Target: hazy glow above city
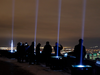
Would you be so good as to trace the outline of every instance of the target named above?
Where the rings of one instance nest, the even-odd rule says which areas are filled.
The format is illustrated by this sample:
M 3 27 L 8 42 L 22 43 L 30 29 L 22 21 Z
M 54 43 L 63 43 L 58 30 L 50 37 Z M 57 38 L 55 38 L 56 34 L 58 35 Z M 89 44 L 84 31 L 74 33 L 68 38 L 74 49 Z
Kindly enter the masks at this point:
M 82 24 L 83 5 L 83 0 L 72 0 L 74 1 L 68 0 L 62 0 L 61 7 L 60 26 L 59 42 L 64 46 L 73 47 L 77 44 L 78 44 L 78 40 L 81 38 Z M 14 17 L 14 27 L 13 31 L 14 43 L 14 47 L 18 45 L 16 44 L 19 42 L 24 42 L 22 43 L 28 42 L 29 44 L 30 45 L 32 41 L 34 41 L 35 22 L 36 3 L 36 0 L 15 0 Z M 58 1 L 60 0 L 39 0 L 38 14 L 37 25 L 37 34 L 36 39 L 37 43 L 41 43 L 43 47 L 45 45 L 46 41 L 49 41 L 52 46 L 54 46 L 56 41 L 57 41 L 57 36 L 58 18 Z M 87 0 L 86 5 L 85 25 L 84 32 L 84 45 L 87 48 L 100 45 L 100 11 L 100 0 Z M 0 16 L 0 47 L 10 47 L 10 45 L 12 38 L 12 0 L 5 0 L 0 2 L 0 11 L 1 9 Z

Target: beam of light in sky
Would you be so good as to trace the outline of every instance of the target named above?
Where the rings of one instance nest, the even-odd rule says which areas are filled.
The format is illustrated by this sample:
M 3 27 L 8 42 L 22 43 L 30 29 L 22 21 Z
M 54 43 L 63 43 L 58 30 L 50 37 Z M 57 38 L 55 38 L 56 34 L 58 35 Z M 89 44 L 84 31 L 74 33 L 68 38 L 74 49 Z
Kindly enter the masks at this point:
M 63 0 L 59 0 L 59 4 L 58 11 L 58 29 L 57 40 L 57 44 L 58 42 L 57 47 L 57 54 L 56 55 L 58 56 L 59 44 L 59 38 L 60 26 L 60 21 L 61 9 L 61 1 Z
M 11 40 L 11 54 L 13 51 L 13 40 Z
M 15 4 L 15 0 L 12 0 L 12 34 L 11 47 L 11 52 L 13 52 L 13 35 L 14 23 L 14 12 Z
M 86 5 L 86 0 L 83 0 L 83 13 L 82 26 L 82 39 L 84 39 L 84 33 L 85 21 L 85 17 Z M 83 52 L 83 47 L 81 43 L 81 51 L 80 64 L 82 65 Z
M 36 9 L 35 22 L 35 29 L 34 42 L 34 50 L 36 47 L 36 39 L 37 27 L 37 22 L 38 16 L 38 12 L 39 0 L 36 0 Z

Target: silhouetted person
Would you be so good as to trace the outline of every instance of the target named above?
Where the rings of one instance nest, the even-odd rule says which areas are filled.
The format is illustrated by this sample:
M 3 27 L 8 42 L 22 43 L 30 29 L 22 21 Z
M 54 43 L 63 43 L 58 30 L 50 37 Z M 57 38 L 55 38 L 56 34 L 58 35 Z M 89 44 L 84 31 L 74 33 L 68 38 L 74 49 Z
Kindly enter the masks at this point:
M 22 44 L 23 43 L 19 42 L 17 44 L 17 61 L 20 62 L 21 62 L 21 48 Z
M 39 43 L 36 47 L 36 59 L 38 65 L 40 61 L 40 48 L 41 44 Z
M 76 58 L 76 64 L 80 64 L 81 54 L 82 51 L 82 61 L 84 57 L 85 59 L 86 52 L 85 47 L 83 45 L 83 39 L 79 39 L 79 44 L 75 46 L 74 51 L 73 53 Z
M 25 43 L 25 51 L 27 51 L 29 47 L 28 43 L 26 41 Z
M 29 56 L 29 64 L 32 64 L 32 61 L 35 65 L 35 61 L 34 48 L 34 42 L 32 42 L 32 43 L 28 50 Z
M 56 41 L 54 48 L 55 54 L 56 55 L 60 56 L 61 55 L 60 51 L 64 48 L 63 47 L 60 43 L 59 45 Z M 57 50 L 57 46 L 58 48 L 58 53 Z
M 30 46 L 29 46 L 27 42 L 25 42 L 25 61 L 28 62 L 28 50 Z
M 19 57 L 18 62 L 23 62 L 25 55 L 25 47 L 23 42 L 23 44 L 19 43 L 18 44 L 17 49 L 18 57 L 18 59 Z
M 25 46 L 24 42 L 21 47 L 20 54 L 21 61 L 22 63 L 25 57 L 25 48 L 24 44 Z
M 44 47 L 43 51 L 45 60 L 46 60 L 46 64 L 48 67 L 50 60 L 51 56 L 52 48 L 48 41 L 47 41 L 45 46 Z

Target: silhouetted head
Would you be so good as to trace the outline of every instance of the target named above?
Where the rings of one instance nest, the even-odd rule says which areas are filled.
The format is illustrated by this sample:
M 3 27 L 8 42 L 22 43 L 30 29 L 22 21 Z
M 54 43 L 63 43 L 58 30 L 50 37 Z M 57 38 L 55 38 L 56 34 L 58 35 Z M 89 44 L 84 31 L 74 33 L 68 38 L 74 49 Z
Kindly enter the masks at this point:
M 34 45 L 34 42 L 32 42 L 31 45 Z
M 55 44 L 57 47 L 58 43 L 58 42 L 56 42 Z
M 39 42 L 37 46 L 39 46 L 40 48 L 41 44 Z
M 17 45 L 20 46 L 23 44 L 20 42 L 18 42 Z
M 27 44 L 29 43 L 25 42 L 25 46 L 29 45 Z
M 49 41 L 48 42 L 47 40 L 46 45 L 49 45 Z
M 22 45 L 23 46 L 25 46 L 24 42 Z
M 79 39 L 79 44 L 82 44 L 83 43 L 83 39 Z
M 20 42 L 18 42 L 17 44 L 19 47 L 20 43 Z

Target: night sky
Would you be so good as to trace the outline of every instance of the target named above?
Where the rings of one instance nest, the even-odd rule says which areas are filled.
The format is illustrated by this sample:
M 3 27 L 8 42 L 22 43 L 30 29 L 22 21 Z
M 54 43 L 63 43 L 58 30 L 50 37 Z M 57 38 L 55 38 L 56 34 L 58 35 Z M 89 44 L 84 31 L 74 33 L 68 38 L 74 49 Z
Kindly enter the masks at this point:
M 61 6 L 61 10 L 60 27 L 59 42 L 64 46 L 69 46 L 74 47 L 77 43 L 78 45 L 78 41 L 81 37 L 82 31 L 82 24 L 83 6 L 83 0 L 62 0 Z M 36 4 L 36 0 L 15 0 L 14 17 L 14 30 L 13 34 L 14 46 L 18 45 L 17 44 L 17 42 L 24 42 L 22 43 L 28 42 L 29 44 L 30 45 L 33 40 L 34 42 L 35 24 L 35 20 Z M 37 34 L 36 39 L 37 37 L 37 43 L 41 43 L 43 47 L 44 46 L 46 41 L 49 41 L 52 46 L 54 46 L 56 41 L 57 41 L 57 37 L 58 19 L 58 4 L 59 0 L 39 0 L 38 16 L 37 25 Z M 84 32 L 84 46 L 86 46 L 86 48 L 97 45 L 100 46 L 100 0 L 87 0 L 86 5 L 85 25 Z M 0 3 L 0 46 L 10 46 L 12 34 L 12 0 L 1 0 Z

